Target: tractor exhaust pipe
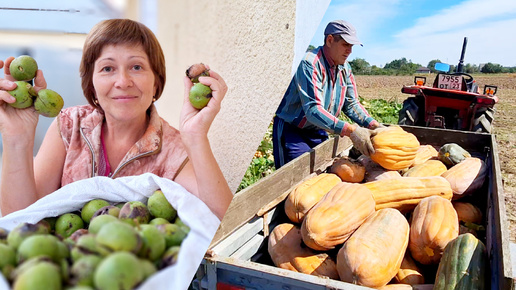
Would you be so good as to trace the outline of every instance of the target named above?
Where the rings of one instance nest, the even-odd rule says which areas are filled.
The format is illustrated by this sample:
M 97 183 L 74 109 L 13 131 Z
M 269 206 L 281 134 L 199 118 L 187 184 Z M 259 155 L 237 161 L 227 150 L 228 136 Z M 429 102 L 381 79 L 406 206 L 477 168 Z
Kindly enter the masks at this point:
M 464 37 L 464 38 L 461 55 L 456 71 L 457 72 L 459 73 L 463 73 L 464 61 L 464 57 L 466 49 L 467 43 L 467 37 Z

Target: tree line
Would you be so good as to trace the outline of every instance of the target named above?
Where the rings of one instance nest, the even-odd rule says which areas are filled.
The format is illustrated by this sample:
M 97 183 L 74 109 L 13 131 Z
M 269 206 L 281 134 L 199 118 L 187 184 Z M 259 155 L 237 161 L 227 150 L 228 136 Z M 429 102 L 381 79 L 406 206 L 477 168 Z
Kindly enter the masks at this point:
M 424 67 L 421 64 L 415 63 L 403 57 L 403 58 L 394 60 L 386 64 L 383 68 L 375 65 L 370 65 L 365 59 L 359 58 L 349 61 L 354 74 L 365 75 L 414 75 L 419 68 Z M 481 65 L 476 65 L 468 63 L 463 66 L 463 72 L 468 74 L 477 73 L 486 73 L 490 74 L 495 73 L 516 73 L 516 67 L 505 67 L 499 64 L 489 62 Z M 434 59 L 429 62 L 426 67 L 433 73 L 436 73 L 435 64 L 441 62 L 439 59 Z M 456 65 L 450 65 L 450 72 L 456 72 Z M 307 51 L 317 48 L 311 45 L 307 48 Z
M 386 64 L 383 68 L 373 65 L 371 66 L 365 59 L 357 58 L 349 62 L 353 70 L 354 74 L 375 75 L 413 75 L 419 68 L 423 67 L 421 64 L 413 62 L 404 58 L 394 60 Z M 463 72 L 468 74 L 477 73 L 485 73 L 489 74 L 496 73 L 516 73 L 516 67 L 505 67 L 499 64 L 489 62 L 481 65 L 476 65 L 468 63 L 463 66 Z M 433 73 L 436 73 L 435 64 L 442 62 L 438 59 L 434 59 L 429 62 L 426 67 Z M 456 65 L 450 65 L 450 70 L 447 72 L 456 72 Z

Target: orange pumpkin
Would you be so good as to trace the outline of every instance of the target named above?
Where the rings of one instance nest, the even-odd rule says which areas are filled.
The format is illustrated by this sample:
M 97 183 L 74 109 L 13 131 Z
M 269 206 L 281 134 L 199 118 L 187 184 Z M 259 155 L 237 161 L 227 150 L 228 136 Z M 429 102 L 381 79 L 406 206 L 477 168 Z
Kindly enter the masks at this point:
M 375 150 L 370 156 L 373 161 L 379 164 L 386 169 L 391 170 L 401 170 L 410 167 L 413 163 L 420 145 L 420 144 L 415 135 L 412 134 L 405 131 L 399 126 L 392 126 L 375 131 L 378 132 L 370 139 Z
M 363 182 L 366 170 L 364 165 L 358 161 L 350 159 L 349 157 L 343 157 L 335 159 L 335 160 L 330 168 L 330 172 L 334 173 L 340 177 L 342 181 L 347 182 L 356 183 Z
M 317 253 L 303 245 L 299 228 L 292 224 L 285 223 L 276 226 L 269 236 L 268 247 L 269 254 L 273 262 L 277 267 L 297 272 L 319 276 L 324 276 L 333 279 L 338 279 L 338 274 L 335 263 L 327 253 Z
M 413 211 L 410 229 L 410 237 L 409 248 L 411 256 L 417 261 L 425 265 L 434 264 L 438 264 L 448 242 L 457 237 L 459 232 L 459 223 L 457 214 L 450 200 L 437 196 L 433 196 L 422 199 Z
M 372 192 L 376 205 L 376 210 L 384 208 L 394 208 L 399 210 L 403 213 L 406 213 L 414 209 L 421 200 L 429 196 L 437 195 L 450 200 L 453 195 L 450 185 L 447 180 L 439 176 L 432 176 L 428 177 L 402 177 L 393 179 L 379 180 L 373 182 L 369 182 L 364 184 Z
M 386 285 L 395 276 L 399 269 L 403 259 L 409 240 L 409 225 L 406 219 L 398 210 L 392 209 L 383 209 L 377 211 L 362 224 L 344 244 L 337 254 L 337 269 L 341 280 L 350 283 L 376 288 Z
M 454 194 L 453 199 L 455 200 L 473 193 L 483 185 L 487 171 L 487 166 L 481 159 L 474 157 L 468 157 L 452 167 L 442 174 L 442 177 L 447 179 L 451 186 Z
M 304 218 L 301 228 L 301 233 L 304 241 L 307 246 L 313 249 L 322 251 L 332 249 L 336 246 L 345 242 L 349 237 L 375 210 L 375 202 L 369 189 L 362 184 L 340 182 L 324 196 L 322 200 L 313 207 Z
M 341 180 L 337 175 L 330 173 L 323 173 L 306 180 L 294 188 L 289 194 L 285 201 L 285 212 L 291 221 L 297 223 L 301 223 L 307 212 L 318 202 L 322 199 L 324 195 L 330 191 L 335 185 L 341 182 Z

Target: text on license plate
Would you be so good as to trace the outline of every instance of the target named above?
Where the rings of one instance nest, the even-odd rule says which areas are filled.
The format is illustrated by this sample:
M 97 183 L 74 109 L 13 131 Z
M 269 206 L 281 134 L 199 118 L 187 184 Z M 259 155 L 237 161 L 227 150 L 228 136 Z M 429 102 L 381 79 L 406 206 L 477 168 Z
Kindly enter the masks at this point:
M 446 89 L 461 90 L 462 88 L 462 76 L 460 75 L 456 75 L 440 74 L 439 77 L 438 84 L 438 88 L 442 89 Z

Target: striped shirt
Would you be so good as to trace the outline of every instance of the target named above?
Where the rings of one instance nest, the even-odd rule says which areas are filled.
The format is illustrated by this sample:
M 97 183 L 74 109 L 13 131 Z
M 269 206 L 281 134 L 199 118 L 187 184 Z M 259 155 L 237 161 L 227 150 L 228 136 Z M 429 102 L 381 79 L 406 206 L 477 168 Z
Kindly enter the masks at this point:
M 342 110 L 348 117 L 362 127 L 369 127 L 374 120 L 360 103 L 359 100 L 354 77 L 351 71 L 351 67 L 347 61 L 343 65 L 331 66 L 323 51 L 323 45 L 311 51 L 307 52 L 300 64 L 276 112 L 278 117 L 300 128 L 309 129 L 321 128 L 333 133 L 348 137 L 353 127 L 348 123 L 337 118 Z

